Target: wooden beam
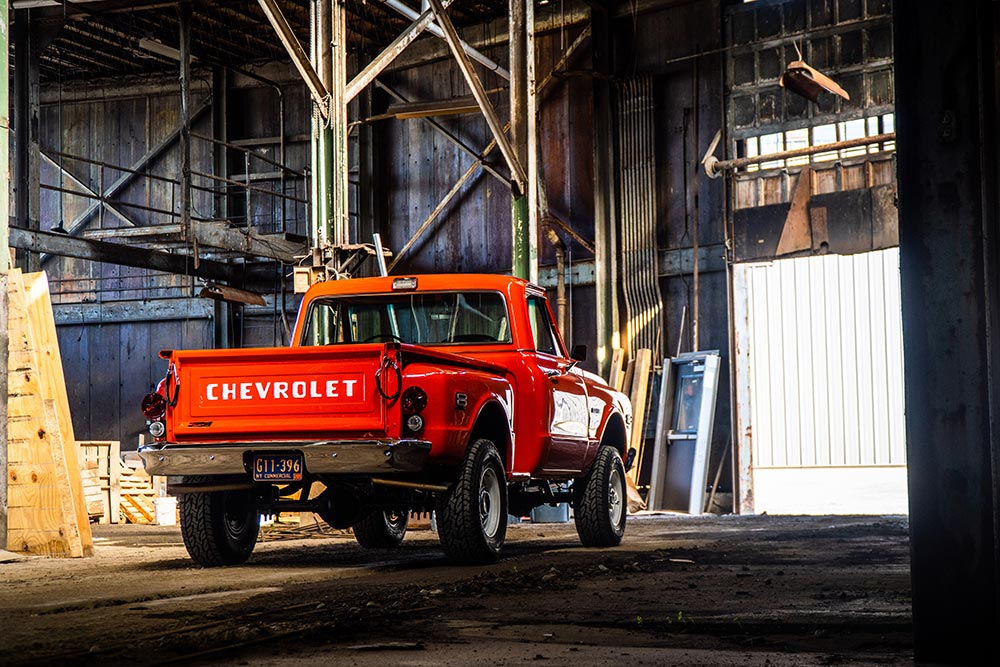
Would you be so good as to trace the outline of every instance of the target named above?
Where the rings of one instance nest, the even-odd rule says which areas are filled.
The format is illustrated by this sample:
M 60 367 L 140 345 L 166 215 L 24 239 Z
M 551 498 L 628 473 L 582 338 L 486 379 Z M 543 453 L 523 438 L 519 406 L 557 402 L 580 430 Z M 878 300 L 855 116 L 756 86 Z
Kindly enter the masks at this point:
M 195 237 L 200 245 L 234 251 L 253 256 L 274 259 L 286 264 L 294 264 L 298 258 L 307 253 L 307 243 L 287 240 L 283 235 L 264 235 L 251 228 L 247 230 L 230 227 L 227 223 L 211 222 L 195 223 L 194 231 Z
M 175 274 L 190 275 L 213 280 L 232 281 L 239 279 L 240 271 L 238 266 L 203 259 L 196 270 L 191 256 L 126 246 L 119 244 L 75 238 L 65 235 L 46 232 L 34 232 L 18 228 L 10 228 L 10 247 L 56 255 L 140 268 L 145 268 Z
M 156 322 L 212 319 L 214 315 L 214 303 L 211 299 L 196 298 L 174 298 L 150 300 L 134 300 L 98 303 L 78 303 L 56 304 L 52 307 L 56 326 L 64 326 L 105 323 L 111 321 L 118 323 L 135 322 Z

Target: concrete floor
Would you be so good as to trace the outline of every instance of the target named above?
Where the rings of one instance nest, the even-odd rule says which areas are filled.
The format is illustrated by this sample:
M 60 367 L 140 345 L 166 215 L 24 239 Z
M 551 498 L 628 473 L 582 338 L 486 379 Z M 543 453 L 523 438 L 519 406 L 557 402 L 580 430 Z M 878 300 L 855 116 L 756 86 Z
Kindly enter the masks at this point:
M 274 531 L 243 567 L 208 570 L 195 567 L 186 557 L 177 528 L 131 526 L 95 527 L 96 557 L 84 560 L 26 559 L 0 564 L 0 664 L 259 665 L 509 665 L 540 661 L 548 665 L 670 665 L 701 666 L 904 665 L 912 662 L 907 526 L 905 517 L 725 517 L 632 516 L 621 548 L 590 551 L 579 546 L 572 524 L 512 525 L 503 561 L 487 567 L 450 567 L 430 531 L 412 531 L 401 548 L 388 552 L 365 551 L 343 535 L 303 538 Z

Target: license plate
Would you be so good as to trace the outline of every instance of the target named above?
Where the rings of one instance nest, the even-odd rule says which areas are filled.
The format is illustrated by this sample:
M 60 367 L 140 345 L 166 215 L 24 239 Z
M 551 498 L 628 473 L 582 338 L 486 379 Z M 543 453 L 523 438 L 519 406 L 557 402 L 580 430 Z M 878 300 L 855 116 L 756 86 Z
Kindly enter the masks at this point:
M 254 455 L 252 461 L 252 477 L 254 481 L 268 482 L 279 481 L 283 482 L 302 481 L 304 468 L 302 454 L 269 455 Z

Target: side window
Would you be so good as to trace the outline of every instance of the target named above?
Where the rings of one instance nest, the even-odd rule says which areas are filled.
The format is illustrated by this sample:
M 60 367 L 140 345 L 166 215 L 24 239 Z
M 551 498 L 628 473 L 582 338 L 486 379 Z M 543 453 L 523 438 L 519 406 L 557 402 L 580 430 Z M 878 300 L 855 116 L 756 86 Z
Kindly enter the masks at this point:
M 558 356 L 559 353 L 552 325 L 544 299 L 540 297 L 530 296 L 527 302 L 530 322 L 536 351 Z

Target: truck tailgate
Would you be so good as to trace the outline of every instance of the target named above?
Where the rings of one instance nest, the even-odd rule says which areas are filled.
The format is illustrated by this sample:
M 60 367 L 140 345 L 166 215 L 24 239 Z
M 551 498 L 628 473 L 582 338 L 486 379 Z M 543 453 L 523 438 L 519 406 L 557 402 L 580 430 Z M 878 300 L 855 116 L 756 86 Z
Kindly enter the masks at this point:
M 184 351 L 173 352 L 170 359 L 178 380 L 170 437 L 175 441 L 208 441 L 241 438 L 285 440 L 297 437 L 323 437 L 349 433 L 379 433 L 385 430 L 384 402 L 376 389 L 375 376 L 382 359 L 383 345 L 352 345 L 302 348 Z

